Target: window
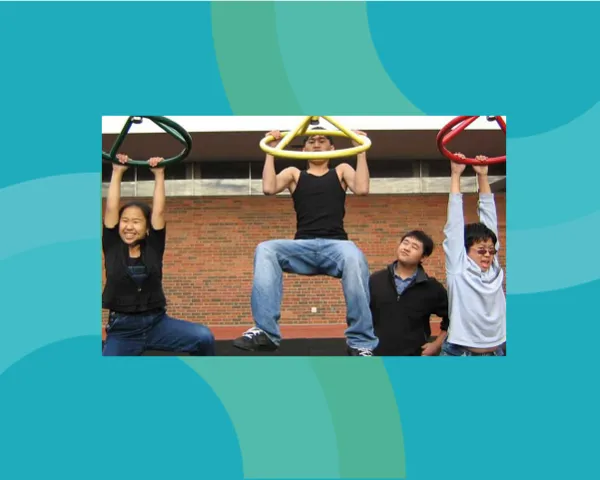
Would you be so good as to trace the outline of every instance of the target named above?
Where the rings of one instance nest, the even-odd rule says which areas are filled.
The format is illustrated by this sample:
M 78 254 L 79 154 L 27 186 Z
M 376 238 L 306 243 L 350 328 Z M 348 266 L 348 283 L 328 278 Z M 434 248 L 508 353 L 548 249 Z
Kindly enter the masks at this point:
M 113 166 L 112 162 L 102 161 L 102 182 L 110 182 L 112 174 Z M 126 182 L 130 182 L 135 180 L 134 168 L 130 168 L 123 174 L 122 181 Z
M 451 172 L 451 164 L 449 160 L 445 159 L 438 160 L 421 160 L 421 177 L 445 177 L 450 178 Z
M 220 162 L 206 162 L 196 163 L 195 166 L 194 178 L 199 179 L 249 179 L 249 163 L 245 162 L 235 161 L 231 162 L 227 161 L 222 161 Z
M 449 160 L 445 159 L 438 160 L 422 160 L 422 177 L 450 177 L 451 173 L 451 164 Z M 506 164 L 504 163 L 489 165 L 488 170 L 488 176 L 502 176 L 506 175 Z M 462 176 L 473 177 L 476 175 L 474 170 L 468 165 Z
M 168 165 L 165 169 L 165 180 L 183 180 L 187 178 L 188 164 L 183 162 L 177 162 L 179 163 Z M 137 181 L 150 181 L 154 180 L 154 175 L 150 168 L 144 167 L 137 167 Z
M 408 160 L 374 160 L 368 162 L 369 170 L 371 178 L 408 178 L 418 176 L 418 163 L 415 176 L 415 162 Z

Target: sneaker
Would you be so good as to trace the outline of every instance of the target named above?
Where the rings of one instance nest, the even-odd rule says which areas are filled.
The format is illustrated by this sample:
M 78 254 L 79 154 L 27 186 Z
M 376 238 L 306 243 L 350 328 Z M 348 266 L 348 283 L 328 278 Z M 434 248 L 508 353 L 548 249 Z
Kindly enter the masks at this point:
M 373 356 L 373 354 L 372 350 L 365 348 L 358 348 L 348 347 L 348 355 L 351 356 Z
M 244 334 L 233 341 L 233 346 L 239 349 L 251 351 L 274 351 L 278 349 L 278 346 L 268 337 L 264 331 L 256 327 L 253 327 L 243 333 Z

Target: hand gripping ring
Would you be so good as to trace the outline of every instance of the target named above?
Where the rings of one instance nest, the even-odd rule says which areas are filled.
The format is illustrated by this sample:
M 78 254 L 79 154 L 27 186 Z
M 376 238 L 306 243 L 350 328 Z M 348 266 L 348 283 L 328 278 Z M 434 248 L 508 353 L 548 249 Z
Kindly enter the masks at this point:
M 477 165 L 486 164 L 486 165 L 506 162 L 506 155 L 489 158 L 484 163 L 472 158 L 460 158 L 448 150 L 445 145 L 476 120 L 480 116 L 459 116 L 452 120 L 440 130 L 437 136 L 437 145 L 439 150 L 445 157 L 458 163 L 473 165 Z M 487 121 L 496 121 L 506 135 L 506 124 L 504 120 L 501 116 L 488 116 Z
M 164 159 L 160 164 L 161 167 L 171 165 L 181 161 L 189 155 L 192 147 L 192 139 L 189 133 L 185 129 L 175 122 L 163 116 L 129 116 L 121 132 L 112 147 L 109 153 L 102 151 L 102 159 L 114 163 L 119 163 L 116 156 L 130 129 L 132 124 L 141 124 L 144 118 L 148 119 L 184 145 L 184 149 L 176 156 Z M 129 159 L 128 165 L 149 167 L 147 160 L 133 160 Z
M 308 126 L 317 124 L 320 117 L 314 116 L 307 116 L 297 128 L 289 132 L 282 132 L 282 138 L 276 147 L 271 147 L 267 144 L 276 139 L 270 135 L 262 139 L 260 143 L 260 147 L 263 151 L 276 157 L 301 160 L 322 159 L 325 157 L 329 159 L 340 158 L 351 156 L 367 151 L 371 146 L 371 141 L 368 137 L 356 134 L 329 117 L 325 116 L 321 117 L 339 129 L 335 131 L 323 130 L 308 130 Z M 299 152 L 284 150 L 296 136 L 313 135 L 344 137 L 349 138 L 360 144 L 353 148 L 324 152 Z

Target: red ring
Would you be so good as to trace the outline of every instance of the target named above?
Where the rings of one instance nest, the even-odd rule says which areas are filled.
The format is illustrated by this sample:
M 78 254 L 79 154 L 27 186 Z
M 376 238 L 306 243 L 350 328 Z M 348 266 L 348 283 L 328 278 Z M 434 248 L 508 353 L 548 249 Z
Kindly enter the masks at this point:
M 469 125 L 475 121 L 480 116 L 459 116 L 452 120 L 440 130 L 436 139 L 438 148 L 445 157 L 457 163 L 472 165 L 488 165 L 506 162 L 506 155 L 489 158 L 484 163 L 472 158 L 460 158 L 448 150 L 444 145 L 461 132 Z M 496 116 L 495 119 L 504 133 L 506 134 L 506 124 L 501 116 Z M 452 129 L 458 125 L 456 129 Z

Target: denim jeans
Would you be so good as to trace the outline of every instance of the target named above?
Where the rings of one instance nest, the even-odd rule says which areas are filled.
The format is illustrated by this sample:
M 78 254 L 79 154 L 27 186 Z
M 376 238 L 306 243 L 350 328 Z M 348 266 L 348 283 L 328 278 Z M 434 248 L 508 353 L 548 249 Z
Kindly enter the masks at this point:
M 165 310 L 156 310 L 156 311 L 139 314 L 127 314 L 111 312 L 106 330 L 106 340 L 103 347 L 103 356 L 139 356 L 146 350 L 158 350 L 179 353 L 187 353 L 194 356 L 215 356 L 214 337 L 210 330 L 205 326 L 172 318 L 167 315 Z
M 444 341 L 441 352 L 440 356 L 504 356 L 504 352 L 502 346 L 498 346 L 495 351 L 491 352 L 483 353 L 476 353 L 469 350 L 463 346 L 450 343 Z
M 264 331 L 275 344 L 279 345 L 281 337 L 278 321 L 281 315 L 281 304 L 283 293 L 283 272 L 309 276 L 316 275 L 325 275 L 341 279 L 347 308 L 346 320 L 348 327 L 345 332 L 348 345 L 353 348 L 367 348 L 372 350 L 379 344 L 374 332 L 370 308 L 369 279 L 369 269 L 365 256 L 353 242 L 343 240 L 311 239 L 309 240 L 273 240 L 260 243 L 256 249 L 254 261 L 254 276 L 251 300 L 252 314 L 257 327 Z M 316 301 L 320 292 L 314 292 Z

